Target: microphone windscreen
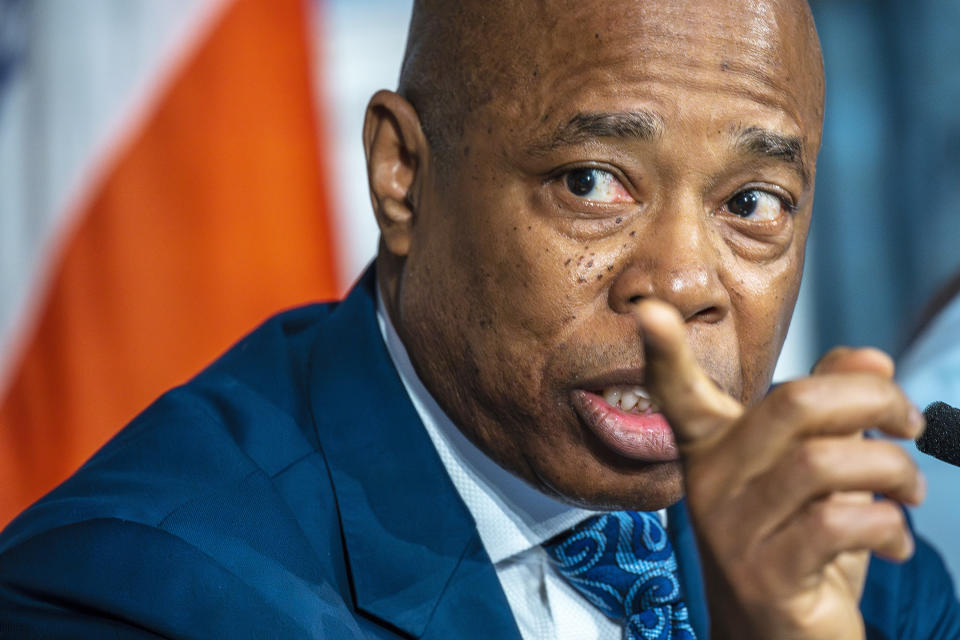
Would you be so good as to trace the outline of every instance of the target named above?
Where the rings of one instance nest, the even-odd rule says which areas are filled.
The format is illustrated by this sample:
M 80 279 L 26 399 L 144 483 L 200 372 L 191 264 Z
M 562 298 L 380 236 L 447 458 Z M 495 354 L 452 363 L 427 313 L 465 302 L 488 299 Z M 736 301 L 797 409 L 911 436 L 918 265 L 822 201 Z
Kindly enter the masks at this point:
M 916 442 L 918 449 L 943 461 L 960 467 L 960 410 L 942 402 L 937 401 L 929 405 L 923 412 L 927 425 L 925 430 Z

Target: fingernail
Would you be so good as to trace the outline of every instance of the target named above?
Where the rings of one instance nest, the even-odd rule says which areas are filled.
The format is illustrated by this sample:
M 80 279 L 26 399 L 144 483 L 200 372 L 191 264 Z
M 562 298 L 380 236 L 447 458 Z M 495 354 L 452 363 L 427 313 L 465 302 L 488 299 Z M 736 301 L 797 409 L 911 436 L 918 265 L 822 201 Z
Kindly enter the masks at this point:
M 922 432 L 925 426 L 925 420 L 921 412 L 915 405 L 911 405 L 908 418 L 909 424 L 912 429 L 913 434 L 918 435 Z

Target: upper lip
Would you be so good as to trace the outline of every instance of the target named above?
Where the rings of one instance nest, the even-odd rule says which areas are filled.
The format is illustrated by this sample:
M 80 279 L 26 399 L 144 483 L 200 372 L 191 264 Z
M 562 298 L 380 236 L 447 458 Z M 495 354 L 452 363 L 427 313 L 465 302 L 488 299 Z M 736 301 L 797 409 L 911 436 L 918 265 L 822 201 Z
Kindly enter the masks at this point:
M 624 368 L 612 370 L 602 374 L 580 380 L 576 383 L 575 388 L 593 392 L 600 391 L 612 386 L 644 386 L 645 382 L 645 371 L 643 367 L 638 367 L 634 368 Z

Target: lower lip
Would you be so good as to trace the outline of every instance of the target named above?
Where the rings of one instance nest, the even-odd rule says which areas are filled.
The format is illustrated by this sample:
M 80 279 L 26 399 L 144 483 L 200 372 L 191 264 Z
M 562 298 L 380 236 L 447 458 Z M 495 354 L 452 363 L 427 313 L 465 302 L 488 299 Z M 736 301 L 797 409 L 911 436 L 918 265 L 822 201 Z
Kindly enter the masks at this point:
M 679 459 L 679 452 L 670 427 L 663 415 L 659 413 L 640 414 L 624 412 L 612 406 L 598 395 L 582 390 L 576 390 L 571 395 L 573 406 L 586 424 L 606 446 L 623 457 L 646 462 L 667 462 Z

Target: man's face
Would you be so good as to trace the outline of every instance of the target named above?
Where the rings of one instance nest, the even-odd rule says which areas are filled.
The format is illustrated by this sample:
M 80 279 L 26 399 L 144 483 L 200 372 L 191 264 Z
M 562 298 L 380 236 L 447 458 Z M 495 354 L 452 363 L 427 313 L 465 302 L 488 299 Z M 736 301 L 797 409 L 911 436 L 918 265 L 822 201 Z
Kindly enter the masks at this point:
M 518 8 L 487 51 L 485 69 L 498 77 L 488 102 L 468 114 L 456 147 L 431 165 L 416 207 L 409 250 L 394 301 L 399 328 L 420 376 L 456 424 L 490 456 L 536 486 L 584 505 L 657 509 L 678 500 L 682 492 L 680 465 L 663 419 L 644 399 L 644 350 L 633 312 L 639 300 L 655 296 L 676 306 L 686 320 L 689 340 L 704 370 L 726 391 L 746 404 L 757 400 L 767 389 L 797 295 L 809 220 L 821 119 L 818 65 L 809 49 L 816 46 L 801 18 L 763 3 L 697 3 L 679 2 L 578 2 L 564 9 Z

